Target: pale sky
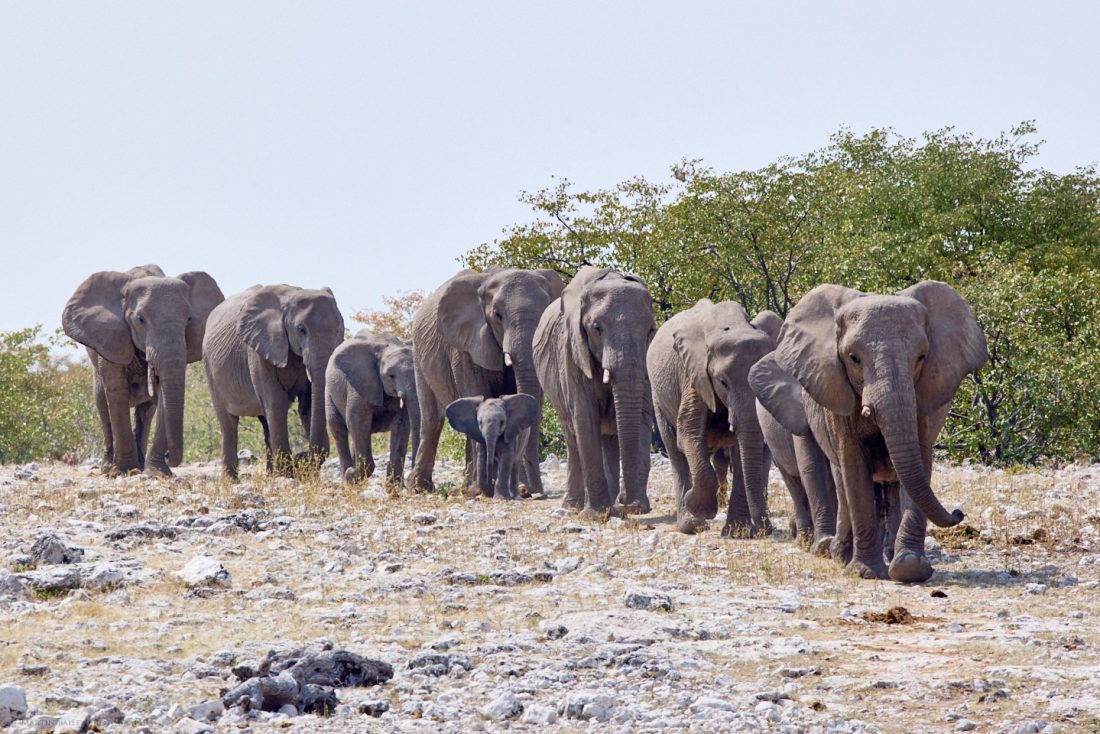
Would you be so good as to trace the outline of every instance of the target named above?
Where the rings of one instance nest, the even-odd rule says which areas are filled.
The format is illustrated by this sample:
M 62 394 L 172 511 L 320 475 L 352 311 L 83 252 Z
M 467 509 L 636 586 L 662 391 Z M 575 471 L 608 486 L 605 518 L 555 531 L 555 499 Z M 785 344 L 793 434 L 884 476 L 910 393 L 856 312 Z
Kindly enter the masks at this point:
M 1036 119 L 1044 144 L 1038 164 L 1060 173 L 1100 160 L 1100 3 L 938 2 L 384 2 L 127 2 L 55 3 L 0 1 L 0 243 L 6 275 L 0 291 L 0 331 L 41 323 L 52 330 L 75 286 L 91 272 L 156 262 L 169 273 L 206 269 L 229 295 L 258 282 L 332 287 L 346 317 L 398 291 L 433 288 L 456 271 L 460 254 L 530 216 L 515 196 L 564 175 L 583 187 L 604 187 L 636 175 L 665 179 L 672 163 L 695 156 L 721 171 L 751 168 L 822 146 L 836 129 L 891 126 L 907 136 L 948 125 L 991 136 L 1026 119 Z

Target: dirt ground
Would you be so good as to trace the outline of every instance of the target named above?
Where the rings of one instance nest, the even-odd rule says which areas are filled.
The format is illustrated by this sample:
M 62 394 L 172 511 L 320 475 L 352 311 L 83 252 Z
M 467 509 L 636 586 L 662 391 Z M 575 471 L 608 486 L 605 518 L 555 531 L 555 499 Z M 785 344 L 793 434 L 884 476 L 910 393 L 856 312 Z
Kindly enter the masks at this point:
M 509 502 L 467 499 L 454 489 L 459 467 L 441 462 L 436 480 L 450 495 L 389 497 L 375 478 L 365 486 L 344 486 L 328 464 L 317 482 L 271 479 L 252 466 L 237 486 L 222 483 L 215 464 L 185 466 L 170 480 L 103 477 L 94 466 L 38 465 L 0 467 L 0 536 L 7 572 L 0 571 L 0 684 L 23 688 L 29 710 L 11 731 L 50 731 L 53 716 L 76 712 L 105 731 L 494 731 L 499 730 L 879 732 L 1100 732 L 1100 467 L 1083 466 L 1015 473 L 976 467 L 938 467 L 933 482 L 945 504 L 967 512 L 965 525 L 928 539 L 936 575 L 922 586 L 858 580 L 830 560 L 809 556 L 784 531 L 766 539 L 724 540 L 717 525 L 693 538 L 673 532 L 668 461 L 656 456 L 649 490 L 656 510 L 638 520 L 586 525 L 558 507 L 565 476 L 563 463 L 553 457 L 543 464 L 550 499 Z M 269 650 L 328 644 L 392 664 L 394 679 L 379 687 L 341 689 L 333 717 L 194 708 L 236 686 L 232 665 L 260 659 Z M 229 573 L 208 586 L 189 587 L 177 574 L 196 556 L 210 556 Z M 34 542 L 51 533 L 79 553 L 74 563 L 34 566 Z M 774 472 L 768 500 L 777 526 L 784 529 L 791 502 Z

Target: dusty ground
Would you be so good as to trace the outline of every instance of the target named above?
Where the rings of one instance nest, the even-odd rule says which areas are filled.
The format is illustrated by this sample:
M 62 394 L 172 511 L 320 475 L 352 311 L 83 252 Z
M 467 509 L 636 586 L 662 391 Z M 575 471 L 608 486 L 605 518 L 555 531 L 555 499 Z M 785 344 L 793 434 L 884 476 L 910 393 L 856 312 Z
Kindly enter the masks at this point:
M 329 479 L 307 484 L 267 478 L 256 468 L 237 487 L 219 483 L 215 465 L 185 466 L 173 480 L 106 479 L 89 466 L 0 467 L 0 549 L 12 574 L 0 571 L 0 683 L 21 686 L 39 727 L 53 726 L 48 714 L 116 707 L 114 731 L 186 729 L 183 713 L 235 684 L 230 667 L 278 649 L 321 641 L 393 664 L 394 679 L 381 687 L 342 689 L 336 716 L 226 713 L 210 725 L 218 730 L 431 731 L 523 730 L 862 731 L 1100 731 L 1100 466 L 1015 474 L 969 467 L 939 468 L 935 481 L 946 504 L 967 511 L 966 529 L 929 542 L 938 573 L 919 587 L 853 579 L 830 561 L 809 556 L 783 534 L 764 540 L 721 540 L 716 527 L 695 538 L 671 532 L 668 462 L 657 458 L 650 484 L 656 510 L 638 523 L 580 524 L 552 500 L 509 503 L 438 496 L 389 498 L 376 483 L 352 489 Z M 79 566 L 88 588 L 55 592 L 29 588 L 50 566 L 27 572 L 34 541 L 51 531 L 85 553 Z M 189 590 L 175 573 L 201 554 L 217 558 L 231 574 L 228 589 Z M 865 620 L 862 616 L 902 606 L 912 615 L 905 625 Z M 790 501 L 774 476 L 769 500 L 782 528 Z M 546 485 L 559 497 L 565 475 L 558 460 L 546 462 Z M 172 537 L 108 536 L 142 523 Z M 363 702 L 389 703 L 381 717 L 358 713 Z M 436 481 L 454 480 L 457 467 L 443 464 Z

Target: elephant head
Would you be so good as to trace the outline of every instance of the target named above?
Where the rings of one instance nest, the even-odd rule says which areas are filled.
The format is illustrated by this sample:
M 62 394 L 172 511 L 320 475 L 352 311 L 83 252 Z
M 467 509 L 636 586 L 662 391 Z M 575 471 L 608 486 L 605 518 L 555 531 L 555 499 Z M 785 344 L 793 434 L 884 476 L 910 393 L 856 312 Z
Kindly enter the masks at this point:
M 716 303 L 703 299 L 687 312 L 673 333 L 673 345 L 693 388 L 711 413 L 727 410 L 730 431 L 736 434 L 749 511 L 754 526 L 764 530 L 768 527 L 766 500 L 767 470 L 765 463 L 765 445 L 755 408 L 755 397 L 749 385 L 748 374 L 753 365 L 775 348 L 775 336 L 763 327 L 770 326 L 774 329 L 778 316 L 769 311 L 763 312 L 752 323 L 742 305 L 731 301 Z M 711 491 L 698 491 L 694 488 L 684 498 L 685 506 L 699 517 L 712 515 L 716 509 L 716 498 Z M 761 328 L 754 326 L 759 321 Z
M 945 528 L 962 521 L 962 512 L 948 513 L 930 488 L 919 437 L 918 418 L 932 415 L 950 402 L 966 374 L 977 370 L 989 359 L 985 337 L 968 303 L 949 285 L 936 281 L 923 281 L 893 295 L 875 295 L 833 285 L 823 285 L 812 290 L 790 311 L 773 358 L 779 367 L 795 377 L 812 400 L 836 415 L 872 422 L 881 433 L 897 477 L 918 508 L 934 523 Z
M 465 434 L 485 448 L 485 466 L 478 469 L 485 472 L 480 478 L 483 492 L 485 492 L 495 473 L 498 446 L 502 443 L 513 447 L 517 439 L 524 430 L 532 427 L 538 418 L 540 409 L 539 402 L 531 395 L 520 393 L 490 400 L 480 396 L 459 399 L 448 405 L 445 412 L 448 420 L 454 429 Z
M 237 323 L 237 330 L 242 339 L 265 360 L 278 368 L 285 368 L 293 361 L 300 361 L 310 382 L 310 450 L 317 456 L 326 456 L 329 446 L 325 418 L 325 371 L 331 355 L 344 338 L 344 323 L 331 289 L 312 290 L 283 285 L 253 287 L 241 308 Z
M 347 375 L 349 383 L 373 405 L 382 406 L 386 396 L 399 399 L 399 407 L 408 410 L 411 428 L 415 435 L 419 432 L 420 416 L 416 388 L 412 350 L 411 346 L 392 336 L 378 336 L 367 330 L 361 330 L 332 357 L 343 374 Z
M 517 390 L 541 398 L 542 393 L 536 376 L 532 351 L 533 335 L 539 319 L 546 307 L 562 293 L 563 285 L 560 277 L 553 270 L 529 270 L 506 268 L 479 272 L 465 269 L 442 286 L 438 306 L 438 321 L 440 333 L 449 344 L 467 353 L 475 364 L 485 369 L 499 371 L 509 366 L 515 371 Z
M 166 437 L 164 460 L 169 466 L 178 466 L 183 457 L 183 420 L 186 365 L 201 359 L 203 338 L 208 314 L 225 299 L 216 282 L 205 272 L 195 271 L 168 278 L 158 266 L 147 265 L 124 272 L 103 271 L 89 276 L 78 288 L 65 307 L 62 318 L 65 333 L 113 364 L 128 366 L 137 355 L 146 361 L 149 395 L 157 400 L 157 433 Z
M 629 497 L 645 497 L 643 462 L 648 465 L 649 458 L 640 440 L 646 396 L 649 392 L 646 358 L 648 346 L 657 330 L 652 312 L 652 298 L 643 281 L 638 277 L 585 265 L 562 292 L 561 305 L 570 357 L 585 377 L 609 385 L 612 393 L 621 458 L 623 483 Z

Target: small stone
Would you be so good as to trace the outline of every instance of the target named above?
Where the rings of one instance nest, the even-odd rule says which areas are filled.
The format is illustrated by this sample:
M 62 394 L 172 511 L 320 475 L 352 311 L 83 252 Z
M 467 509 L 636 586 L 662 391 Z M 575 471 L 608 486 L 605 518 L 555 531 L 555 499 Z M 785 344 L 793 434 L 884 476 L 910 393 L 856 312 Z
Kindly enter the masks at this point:
M 653 611 L 661 611 L 670 612 L 674 609 L 670 596 L 654 591 L 637 590 L 627 592 L 624 598 L 624 604 L 629 608 Z
M 558 712 L 553 708 L 548 706 L 538 705 L 532 705 L 525 708 L 521 719 L 523 723 L 546 725 L 551 725 L 557 722 L 558 718 Z
M 293 717 L 298 716 L 298 710 L 293 704 L 287 703 L 278 708 L 278 713 L 289 717 Z
M 231 583 L 230 574 L 217 559 L 206 555 L 201 555 L 193 558 L 177 575 L 188 588 L 200 587 L 229 587 Z
M 26 718 L 27 710 L 27 705 L 25 693 L 21 687 L 13 685 L 0 686 L 0 728 L 7 726 L 14 721 Z
M 124 582 L 125 576 L 123 572 L 111 563 L 105 562 L 97 564 L 82 574 L 82 584 L 84 588 L 96 590 L 105 590 L 119 586 Z
M 568 628 L 557 622 L 547 620 L 539 623 L 538 627 L 540 631 L 547 639 L 554 640 L 562 638 L 568 634 Z
M 88 709 L 84 708 L 72 710 L 62 714 L 54 729 L 54 734 L 80 734 L 86 730 L 90 721 L 92 712 Z
M 51 533 L 38 538 L 33 545 L 30 554 L 34 564 L 39 566 L 74 563 L 83 559 L 84 553 L 82 549 L 69 546 L 58 536 Z
M 1033 595 L 1040 595 L 1046 593 L 1049 587 L 1045 584 L 1039 583 L 1028 583 L 1025 588 L 1027 593 Z
M 124 504 L 116 507 L 115 511 L 118 516 L 126 518 L 132 518 L 137 517 L 140 513 L 139 508 L 131 504 Z
M 361 702 L 358 707 L 359 713 L 374 717 L 378 717 L 390 710 L 390 705 L 388 701 L 381 699 Z
M 46 594 L 57 594 L 81 587 L 82 582 L 81 575 L 78 569 L 71 566 L 61 565 L 50 568 L 19 574 L 19 578 L 29 586 L 33 591 Z
M 225 707 L 221 700 L 209 700 L 191 707 L 187 711 L 188 716 L 193 719 L 200 721 L 214 721 L 221 717 L 225 711 Z
M 215 729 L 209 723 L 197 721 L 188 717 L 184 717 L 176 722 L 174 729 L 175 734 L 211 734 Z
M 959 720 L 956 724 L 954 728 L 957 731 L 972 731 L 977 727 L 976 723 L 968 719 L 963 718 Z
M 413 522 L 419 525 L 434 525 L 437 521 L 437 516 L 428 512 L 420 512 L 414 514 L 412 518 Z
M 92 729 L 99 729 L 108 724 L 121 724 L 125 719 L 125 715 L 116 705 L 111 706 L 100 709 L 91 715 L 90 723 Z
M 238 464 L 246 466 L 252 464 L 255 459 L 254 453 L 248 449 L 240 449 L 237 453 Z
M 523 713 L 524 707 L 522 703 L 511 693 L 506 693 L 490 701 L 491 702 L 485 706 L 479 709 L 479 713 L 486 718 L 496 721 L 506 721 L 517 718 Z

